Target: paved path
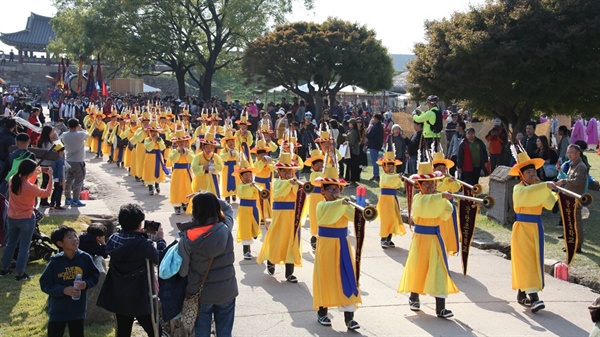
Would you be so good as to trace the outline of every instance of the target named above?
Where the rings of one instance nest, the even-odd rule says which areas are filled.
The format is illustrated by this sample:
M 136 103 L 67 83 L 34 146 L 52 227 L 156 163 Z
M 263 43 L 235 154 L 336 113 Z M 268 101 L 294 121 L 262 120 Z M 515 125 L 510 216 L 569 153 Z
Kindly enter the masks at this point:
M 371 222 L 367 226 L 362 266 L 361 285 L 363 303 L 354 317 L 361 325 L 361 329 L 351 335 L 383 336 L 587 336 L 592 327 L 587 307 L 597 295 L 587 288 L 555 279 L 546 275 L 546 289 L 540 296 L 546 304 L 546 310 L 533 314 L 515 302 L 516 293 L 511 289 L 511 262 L 482 250 L 472 249 L 468 277 L 462 276 L 460 258 L 448 257 L 453 277 L 461 292 L 448 298 L 447 307 L 455 313 L 454 319 L 445 320 L 435 317 L 435 299 L 427 296 L 422 296 L 422 311 L 415 313 L 408 309 L 408 296 L 396 292 L 407 256 L 411 234 L 393 240 L 398 248 L 383 250 L 379 247 L 378 222 Z M 311 295 L 312 287 L 313 254 L 310 250 L 308 229 L 305 225 L 302 235 L 303 267 L 295 270 L 300 283 L 292 284 L 285 282 L 283 267 L 277 266 L 275 277 L 267 276 L 264 265 L 257 265 L 255 260 L 243 261 L 241 245 L 235 245 L 236 260 L 235 264 L 240 294 L 237 300 L 234 336 L 334 336 L 347 335 L 342 314 L 335 309 L 329 310 L 333 323 L 332 327 L 323 327 L 317 323 Z M 117 214 L 120 205 L 127 202 L 140 203 L 147 212 L 147 218 L 162 222 L 170 242 L 176 235 L 175 223 L 189 220 L 189 216 L 173 214 L 168 199 L 169 183 L 161 184 L 161 195 L 149 196 L 146 187 L 126 175 L 126 170 L 89 158 L 88 169 L 88 180 L 101 184 L 103 190 L 98 200 L 90 200 L 86 207 L 64 211 L 63 214 Z M 257 254 L 262 244 L 259 240 L 252 247 L 253 256 Z

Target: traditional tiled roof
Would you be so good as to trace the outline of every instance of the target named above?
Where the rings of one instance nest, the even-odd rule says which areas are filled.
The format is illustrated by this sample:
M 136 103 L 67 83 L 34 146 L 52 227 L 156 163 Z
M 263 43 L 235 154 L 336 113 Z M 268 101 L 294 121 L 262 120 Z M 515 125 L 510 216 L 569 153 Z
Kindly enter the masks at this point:
M 35 51 L 44 51 L 50 40 L 55 40 L 55 35 L 52 29 L 50 22 L 52 18 L 39 15 L 32 12 L 28 19 L 26 28 L 25 30 L 13 33 L 0 33 L 0 41 L 10 46 L 13 46 L 20 49 L 27 49 Z

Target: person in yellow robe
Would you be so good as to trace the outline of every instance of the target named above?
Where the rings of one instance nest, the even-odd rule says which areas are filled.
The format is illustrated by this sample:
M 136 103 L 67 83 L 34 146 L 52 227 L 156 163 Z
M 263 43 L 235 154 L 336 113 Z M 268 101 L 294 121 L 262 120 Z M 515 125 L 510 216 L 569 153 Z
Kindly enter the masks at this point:
M 307 197 L 308 206 L 304 208 L 308 209 L 310 231 L 311 235 L 311 248 L 315 251 L 317 244 L 317 236 L 318 232 L 317 215 L 316 211 L 318 203 L 324 200 L 323 194 L 321 192 L 321 187 L 317 187 L 315 186 L 313 191 Z M 316 149 L 311 151 L 310 156 L 304 163 L 305 166 L 311 167 L 311 172 L 309 180 L 311 182 L 315 181 L 319 177 L 323 176 L 323 172 L 324 156 L 320 150 Z
M 348 221 L 354 221 L 355 210 L 346 200 L 340 198 L 343 187 L 347 185 L 345 181 L 338 178 L 338 170 L 336 166 L 326 167 L 324 174 L 310 182 L 316 187 L 320 187 L 324 200 L 319 202 L 316 209 L 316 215 L 318 226 L 318 239 L 315 254 L 313 278 L 313 307 L 317 312 L 317 322 L 325 326 L 331 326 L 331 319 L 327 316 L 329 307 L 336 307 L 344 313 L 345 324 L 349 330 L 359 330 L 360 326 L 354 319 L 354 313 L 357 307 L 362 301 L 357 282 L 356 274 L 355 255 L 348 236 Z
M 135 162 L 136 162 L 135 155 L 135 144 L 131 142 L 136 132 L 141 126 L 138 121 L 138 118 L 136 114 L 132 114 L 125 130 L 121 133 L 120 137 L 128 140 L 128 145 L 125 151 L 124 165 L 128 168 L 130 176 L 137 177 Z
M 155 120 L 148 125 L 149 136 L 143 141 L 143 146 L 145 150 L 145 154 L 142 177 L 143 182 L 148 185 L 149 192 L 150 196 L 160 192 L 160 188 L 159 183 L 165 181 L 168 173 L 163 156 L 163 152 L 165 149 L 165 144 L 163 139 L 159 135 L 161 130 L 157 122 Z
M 251 260 L 251 245 L 255 239 L 261 236 L 260 224 L 261 216 L 259 209 L 260 205 L 260 193 L 253 180 L 253 175 L 256 171 L 245 158 L 240 160 L 240 167 L 235 168 L 233 175 L 240 180 L 237 193 L 240 199 L 240 204 L 237 211 L 237 223 L 238 227 L 237 234 L 237 242 L 243 244 L 243 258 L 246 260 Z
M 192 192 L 204 191 L 208 191 L 220 198 L 219 175 L 222 171 L 224 166 L 222 159 L 219 155 L 215 153 L 215 147 L 220 144 L 213 133 L 208 133 L 200 140 L 201 144 L 201 152 L 195 155 L 191 166 L 194 176 L 192 183 Z M 191 207 L 189 207 L 187 212 L 191 212 Z
M 162 138 L 165 144 L 165 149 L 163 152 L 163 157 L 165 157 L 165 166 L 172 167 L 173 165 L 169 157 L 170 152 L 173 147 L 171 140 L 173 136 L 172 130 L 169 124 L 169 120 L 171 120 L 174 116 L 170 112 L 166 110 L 162 110 L 158 117 L 159 126 L 161 130 L 159 133 L 159 137 Z
M 460 191 L 462 187 L 462 185 L 452 177 L 447 175 L 449 169 L 454 166 L 454 161 L 445 158 L 442 152 L 437 152 L 433 154 L 432 163 L 435 171 L 439 172 L 445 177 L 438 181 L 436 188 L 438 192 L 447 192 L 456 193 Z M 458 255 L 459 247 L 460 233 L 458 223 L 458 216 L 456 206 L 452 200 L 453 208 L 453 213 L 450 219 L 440 224 L 440 228 L 441 234 L 447 253 L 454 256 Z
M 125 121 L 127 111 L 125 109 L 121 114 L 117 116 L 117 125 L 112 129 L 111 133 L 107 136 L 107 140 L 112 144 L 111 149 L 111 157 L 118 167 L 123 167 L 126 146 L 122 137 L 120 136 L 127 126 Z
M 292 161 L 300 167 L 304 167 L 304 162 L 302 158 L 298 154 L 298 148 L 301 147 L 301 144 L 297 142 L 296 136 L 292 136 L 288 134 L 287 139 L 282 139 L 278 140 L 279 145 L 281 145 L 281 152 L 292 153 Z M 298 170 L 295 174 L 296 178 L 299 178 L 299 173 Z
M 175 214 L 177 215 L 181 214 L 181 211 L 186 212 L 189 199 L 187 198 L 192 192 L 192 176 L 190 168 L 190 165 L 193 161 L 194 155 L 190 147 L 191 136 L 182 129 L 178 129 L 171 140 L 173 147 L 169 153 L 170 160 L 173 164 L 173 170 L 171 178 L 170 197 L 169 201 L 173 205 Z
M 180 119 L 184 130 L 192 135 L 193 139 L 193 140 L 197 139 L 197 136 L 193 136 L 192 133 L 193 128 L 191 122 L 192 115 L 190 114 L 188 109 L 183 109 L 183 110 L 178 116 Z
M 294 178 L 294 172 L 300 168 L 292 159 L 291 153 L 282 153 L 278 162 L 274 165 L 277 169 L 279 175 L 279 179 L 275 180 L 273 190 L 272 221 L 267 233 L 260 252 L 257 259 L 257 264 L 262 264 L 263 261 L 267 260 L 267 271 L 269 275 L 274 275 L 275 271 L 275 264 L 285 264 L 285 276 L 287 281 L 291 283 L 298 283 L 297 279 L 293 274 L 295 265 L 301 268 L 302 264 L 300 238 L 300 226 L 295 233 L 294 221 L 296 210 L 296 201 L 299 184 Z
M 109 115 L 110 121 L 107 123 L 102 136 L 102 155 L 109 155 L 108 163 L 114 163 L 114 143 L 111 137 L 113 131 L 119 124 L 118 119 L 120 116 L 114 109 L 111 115 Z
M 397 235 L 404 236 L 406 232 L 400 211 L 400 206 L 397 197 L 397 190 L 403 184 L 401 174 L 396 173 L 396 166 L 401 165 L 401 161 L 395 158 L 395 151 L 385 151 L 384 157 L 379 159 L 376 163 L 381 166 L 384 171 L 380 178 L 379 184 L 380 190 L 380 194 L 377 206 L 377 210 L 379 215 L 380 225 L 380 244 L 383 249 L 390 247 L 394 249 L 395 245 L 392 240 L 392 236 Z
M 256 146 L 250 152 L 256 154 L 256 159 L 253 165 L 257 169 L 255 175 L 255 181 L 260 188 L 268 190 L 271 196 L 273 192 L 272 186 L 273 184 L 273 172 L 275 171 L 275 167 L 269 164 L 273 164 L 273 159 L 269 156 L 271 149 L 265 142 L 263 139 L 257 141 Z M 264 223 L 266 228 L 268 226 L 268 221 L 272 218 L 271 214 L 272 210 L 272 197 L 269 197 L 261 202 L 262 205 L 261 210 L 261 219 Z
M 410 293 L 409 300 L 409 308 L 414 311 L 420 311 L 420 294 L 428 294 L 436 298 L 436 315 L 441 318 L 449 318 L 453 316 L 453 312 L 445 308 L 445 299 L 448 294 L 458 293 L 459 290 L 450 277 L 449 272 L 444 242 L 441 238 L 439 224 L 449 219 L 452 214 L 452 205 L 449 200 L 452 199 L 452 194 L 448 192 L 439 193 L 436 189 L 436 182 L 444 178 L 440 172 L 434 172 L 431 162 L 419 162 L 418 167 L 418 172 L 410 177 L 415 183 L 420 192 L 413 197 L 412 208 L 412 214 L 414 221 L 413 234 L 406 263 L 398 290 L 399 293 Z
M 243 152 L 247 158 L 250 158 L 250 146 L 254 143 L 254 139 L 252 133 L 247 129 L 251 124 L 248 119 L 248 114 L 241 113 L 240 119 L 236 121 L 236 125 L 237 123 L 239 128 L 235 133 L 236 141 L 236 146 L 239 151 Z
M 261 123 L 261 127 L 257 132 L 265 142 L 270 148 L 270 153 L 275 153 L 278 149 L 278 145 L 272 140 L 273 132 L 269 127 L 270 124 L 265 123 Z
M 541 217 L 542 209 L 552 209 L 557 200 L 556 194 L 552 190 L 557 188 L 553 182 L 542 182 L 537 175 L 537 169 L 541 168 L 545 163 L 543 159 L 539 158 L 530 159 L 525 151 L 517 154 L 516 163 L 508 173 L 512 176 L 517 176 L 521 179 L 520 183 L 514 186 L 513 193 L 513 202 L 515 214 L 515 220 L 512 231 L 511 244 L 512 288 L 517 291 L 517 300 L 519 304 L 530 308 L 535 313 L 545 308 L 544 302 L 539 299 L 538 292 L 543 290 L 544 286 L 544 230 Z
M 224 166 L 221 175 L 221 195 L 227 202 L 236 201 L 237 187 L 239 184 L 239 176 L 233 174 L 238 165 L 239 159 L 239 151 L 236 150 L 235 142 L 236 138 L 233 134 L 232 130 L 227 130 L 224 137 L 221 142 L 223 149 L 220 153 Z
M 135 147 L 135 159 L 134 166 L 135 164 L 136 181 L 138 182 L 142 181 L 143 169 L 145 157 L 145 150 L 143 142 L 149 136 L 149 132 L 148 128 L 150 123 L 150 112 L 144 112 L 140 118 L 141 122 L 141 127 L 137 129 L 130 141 Z
M 334 144 L 335 140 L 330 134 L 329 130 L 320 130 L 318 138 L 313 141 L 319 145 L 320 149 L 324 154 L 328 154 L 329 158 L 335 158 L 336 161 L 339 162 L 343 159 L 343 155 L 336 149 Z M 332 154 L 335 153 L 335 156 Z
M 103 113 L 99 112 L 92 116 L 94 117 L 91 120 L 91 125 L 88 131 L 92 139 L 90 143 L 90 148 L 93 153 L 96 153 L 95 159 L 102 158 L 102 136 L 107 125 L 102 121 L 106 117 Z
M 83 128 L 87 131 L 91 130 L 92 122 L 93 124 L 95 114 L 99 112 L 96 106 L 92 104 L 87 108 L 86 109 L 86 115 L 83 120 Z M 94 151 L 91 146 L 92 136 L 88 137 L 86 141 L 85 146 L 90 148 L 89 149 L 90 153 L 93 153 Z
M 198 140 L 202 135 L 206 134 L 207 130 L 206 126 L 209 121 L 209 114 L 207 109 L 202 109 L 202 113 L 201 111 L 200 117 L 196 118 L 197 121 L 200 121 L 200 125 L 194 130 L 193 137 L 194 140 Z M 180 116 L 187 116 L 184 114 L 180 114 Z M 191 117 L 191 115 L 188 116 Z

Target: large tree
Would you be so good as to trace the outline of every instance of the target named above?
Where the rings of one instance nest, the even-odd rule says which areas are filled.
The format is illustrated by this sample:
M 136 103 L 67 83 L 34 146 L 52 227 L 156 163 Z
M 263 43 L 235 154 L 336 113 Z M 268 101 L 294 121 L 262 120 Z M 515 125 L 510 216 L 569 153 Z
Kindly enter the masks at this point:
M 281 85 L 316 107 L 317 118 L 321 115 L 322 99 L 329 96 L 332 101 L 341 88 L 350 85 L 360 86 L 369 91 L 376 91 L 388 89 L 392 86 L 393 65 L 387 50 L 375 36 L 375 32 L 361 25 L 332 18 L 320 24 L 305 22 L 291 23 L 277 26 L 274 31 L 254 40 L 245 51 L 242 62 L 244 73 L 249 80 L 255 80 L 257 75 L 266 86 L 273 87 Z M 298 89 L 304 84 L 308 84 L 308 93 Z
M 588 112 L 600 103 L 600 64 L 596 62 L 600 48 L 600 2 L 591 0 L 498 0 L 464 13 L 456 13 L 448 20 L 426 22 L 427 43 L 415 44 L 416 59 L 408 65 L 409 79 L 413 86 L 410 91 L 419 100 L 430 94 L 435 94 L 446 100 L 465 100 L 479 115 L 501 118 L 506 124 L 512 123 L 516 131 L 524 129 L 524 124 L 533 117 L 536 111 L 559 112 L 565 114 Z

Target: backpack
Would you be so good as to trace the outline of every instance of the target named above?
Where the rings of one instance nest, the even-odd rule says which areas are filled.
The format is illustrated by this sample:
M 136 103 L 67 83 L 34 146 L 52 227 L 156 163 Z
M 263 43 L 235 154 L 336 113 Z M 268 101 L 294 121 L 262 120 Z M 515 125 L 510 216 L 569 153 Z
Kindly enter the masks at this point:
M 431 109 L 435 112 L 436 116 L 436 120 L 434 124 L 427 122 L 431 127 L 431 130 L 435 133 L 440 133 L 443 129 L 443 115 L 439 108 L 435 107 Z
M 35 154 L 32 153 L 28 151 L 24 151 L 21 155 L 13 160 L 11 168 L 5 179 L 8 182 L 13 175 L 17 173 L 19 166 L 21 162 L 27 159 L 31 159 L 35 160 L 36 159 Z

